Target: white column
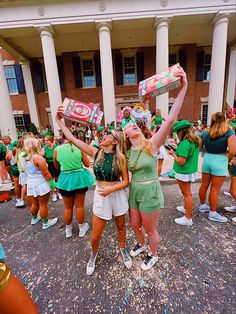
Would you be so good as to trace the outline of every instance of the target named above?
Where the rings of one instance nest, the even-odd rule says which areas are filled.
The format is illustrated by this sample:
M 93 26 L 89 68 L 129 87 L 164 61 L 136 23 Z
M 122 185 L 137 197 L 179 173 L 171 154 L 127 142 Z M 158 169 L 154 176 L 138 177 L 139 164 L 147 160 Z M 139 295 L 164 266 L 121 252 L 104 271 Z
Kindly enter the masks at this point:
M 169 18 L 156 18 L 155 22 L 156 34 L 156 73 L 160 73 L 163 70 L 167 69 L 169 66 L 169 51 L 168 36 L 168 32 L 170 20 Z M 156 97 L 156 108 L 160 109 L 163 117 L 167 117 L 168 113 L 169 95 L 169 93 L 166 93 Z
M 30 69 L 30 65 L 29 61 L 25 60 L 26 61 L 21 61 L 20 63 L 22 67 L 23 76 L 24 80 L 25 87 L 27 100 L 30 114 L 31 122 L 35 124 L 36 127 L 40 127 L 39 117 L 35 97 L 32 81 L 31 73 Z
M 232 46 L 234 47 L 231 47 L 230 57 L 229 68 L 228 76 L 227 95 L 226 101 L 232 108 L 234 103 L 234 99 L 236 80 L 236 46 Z
M 44 61 L 46 77 L 48 89 L 49 101 L 51 110 L 53 125 L 54 133 L 56 136 L 59 135 L 58 126 L 55 121 L 55 117 L 57 108 L 62 102 L 58 70 L 57 65 L 55 49 L 53 37 L 54 33 L 52 27 L 40 27 L 39 29 L 42 45 Z
M 103 98 L 104 116 L 106 124 L 112 121 L 116 121 L 115 104 L 115 98 L 114 83 L 113 72 L 112 55 L 111 42 L 110 33 L 111 27 L 110 23 L 104 22 L 97 23 L 97 27 L 99 34 L 100 55 L 101 65 L 102 88 Z
M 213 21 L 214 28 L 213 33 L 212 47 L 211 66 L 211 75 L 209 87 L 209 91 L 208 114 L 208 124 L 210 124 L 211 116 L 214 112 L 222 111 L 223 99 L 224 84 L 225 70 L 226 56 L 227 34 L 229 18 L 229 14 L 217 14 Z
M 12 140 L 16 140 L 17 138 L 16 126 L 12 109 L 11 101 L 9 93 L 3 65 L 1 53 L 0 54 L 0 123 L 1 135 L 3 136 L 8 135 L 10 136 Z

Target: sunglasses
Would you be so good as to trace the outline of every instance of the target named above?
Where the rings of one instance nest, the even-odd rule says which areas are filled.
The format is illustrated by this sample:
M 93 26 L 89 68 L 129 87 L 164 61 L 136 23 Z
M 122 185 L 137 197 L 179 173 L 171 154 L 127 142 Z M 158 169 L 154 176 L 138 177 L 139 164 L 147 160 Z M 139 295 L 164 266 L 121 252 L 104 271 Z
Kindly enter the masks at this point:
M 111 131 L 106 131 L 105 130 L 104 135 L 112 135 L 112 136 L 117 142 L 117 139 L 113 134 Z

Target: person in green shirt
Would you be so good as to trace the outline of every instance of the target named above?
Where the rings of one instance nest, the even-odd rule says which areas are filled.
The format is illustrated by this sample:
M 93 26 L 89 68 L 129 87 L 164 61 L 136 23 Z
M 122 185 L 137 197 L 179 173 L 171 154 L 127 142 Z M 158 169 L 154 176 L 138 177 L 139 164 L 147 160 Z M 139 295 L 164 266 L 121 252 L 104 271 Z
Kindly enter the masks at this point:
M 125 127 L 125 126 L 130 123 L 136 123 L 135 119 L 133 118 L 132 118 L 131 114 L 132 110 L 131 107 L 125 106 L 127 107 L 123 108 L 123 114 L 124 118 L 121 122 L 121 127 L 123 131 Z
M 151 125 L 150 130 L 152 131 L 154 130 L 156 126 L 161 126 L 163 121 L 165 121 L 165 117 L 164 119 L 161 115 L 161 113 L 160 109 L 156 109 L 155 116 L 152 117 L 151 121 Z
M 175 222 L 180 225 L 193 226 L 192 218 L 192 214 L 193 200 L 191 190 L 191 182 L 194 182 L 196 178 L 196 173 L 198 169 L 198 159 L 200 150 L 199 141 L 198 137 L 194 134 L 192 128 L 193 124 L 187 120 L 183 120 L 175 123 L 172 128 L 172 132 L 176 132 L 180 142 L 175 153 L 172 149 L 168 153 L 174 157 L 174 169 L 176 173 L 175 177 L 182 193 L 184 198 L 184 206 L 177 206 L 177 210 L 185 214 L 185 215 L 180 218 L 176 218 Z

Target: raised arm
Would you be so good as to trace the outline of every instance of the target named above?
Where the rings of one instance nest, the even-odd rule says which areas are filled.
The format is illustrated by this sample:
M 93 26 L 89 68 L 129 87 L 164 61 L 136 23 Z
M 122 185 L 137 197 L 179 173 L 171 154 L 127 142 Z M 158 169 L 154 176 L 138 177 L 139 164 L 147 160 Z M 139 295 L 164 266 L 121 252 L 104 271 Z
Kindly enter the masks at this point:
M 68 141 L 69 141 L 75 145 L 77 147 L 83 152 L 91 156 L 92 157 L 94 157 L 97 151 L 97 149 L 89 145 L 78 139 L 76 139 L 70 131 L 62 121 L 61 121 L 64 110 L 63 106 L 59 106 L 58 109 L 55 120 L 64 134 Z
M 179 75 L 180 77 L 181 75 L 181 89 L 176 98 L 169 114 L 165 121 L 161 126 L 157 133 L 152 137 L 150 141 L 151 141 L 153 149 L 154 152 L 158 151 L 159 147 L 160 147 L 170 131 L 171 127 L 176 120 L 182 106 L 187 89 L 187 85 L 188 85 L 187 81 L 186 74 L 182 69 Z

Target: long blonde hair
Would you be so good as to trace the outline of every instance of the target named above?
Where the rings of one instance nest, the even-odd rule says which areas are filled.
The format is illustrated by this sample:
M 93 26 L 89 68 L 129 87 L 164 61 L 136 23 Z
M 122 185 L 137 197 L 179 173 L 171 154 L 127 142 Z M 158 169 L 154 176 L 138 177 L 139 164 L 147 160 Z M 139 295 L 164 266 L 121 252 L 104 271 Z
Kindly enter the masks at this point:
M 26 138 L 24 141 L 24 148 L 26 152 L 27 156 L 29 160 L 32 160 L 33 156 L 34 155 L 39 153 L 40 151 L 39 144 L 39 140 L 35 138 Z
M 230 128 L 229 127 L 226 119 L 223 113 L 221 112 L 215 112 L 211 117 L 211 123 L 208 134 L 212 140 L 219 138 L 223 136 L 228 132 Z
M 141 150 L 143 150 L 149 154 L 149 155 L 153 156 L 152 150 L 151 147 L 150 141 L 147 139 L 145 137 L 141 131 L 140 127 L 139 130 L 140 128 L 141 145 Z M 126 127 L 130 124 L 127 124 L 124 129 L 123 132 L 123 142 L 122 146 L 123 148 L 123 152 L 126 156 L 127 151 L 129 150 L 132 145 L 130 140 L 126 135 Z
M 121 175 L 122 159 L 123 155 L 122 150 L 122 137 L 121 133 L 115 130 L 110 130 L 114 138 L 117 142 L 118 143 L 114 145 L 115 147 L 115 152 L 113 160 L 112 167 L 116 176 L 118 177 Z M 97 156 L 94 162 L 94 166 L 100 164 L 102 168 L 104 161 L 104 150 L 102 147 L 98 152 Z

